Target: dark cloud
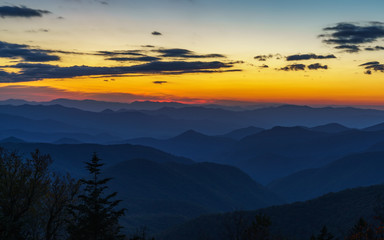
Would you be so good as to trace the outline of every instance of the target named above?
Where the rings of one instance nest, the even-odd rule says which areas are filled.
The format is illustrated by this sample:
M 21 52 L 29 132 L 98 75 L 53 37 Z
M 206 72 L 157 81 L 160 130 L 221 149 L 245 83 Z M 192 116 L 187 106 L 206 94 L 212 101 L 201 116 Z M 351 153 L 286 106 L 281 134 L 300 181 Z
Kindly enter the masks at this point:
M 294 71 L 305 70 L 306 66 L 307 65 L 301 64 L 291 64 L 293 65 L 288 65 L 284 67 L 279 69 L 279 70 L 288 71 Z
M 379 72 L 383 72 L 384 74 L 384 65 L 377 61 L 373 61 L 358 65 L 366 69 L 365 74 L 372 74 L 372 71 Z
M 48 51 L 38 49 L 34 49 L 27 45 L 14 44 L 0 41 L 0 58 L 9 58 L 13 59 L 20 58 L 28 62 L 43 62 L 56 61 L 60 60 L 60 57 L 53 55 L 47 54 L 50 52 Z
M 299 54 L 295 55 L 291 55 L 286 57 L 286 60 L 289 61 L 298 61 L 303 60 L 320 59 L 332 59 L 337 58 L 332 54 L 328 55 L 324 55 L 308 54 Z
M 365 50 L 368 51 L 379 51 L 384 50 L 384 47 L 382 46 L 377 46 L 373 47 L 366 47 Z
M 167 81 L 153 81 L 154 84 L 159 84 L 160 85 L 168 83 Z
M 189 59 L 217 58 L 225 58 L 225 56 L 221 54 L 197 54 L 191 50 L 178 48 L 173 48 L 169 49 L 159 48 L 156 49 L 153 45 L 145 45 L 144 48 L 153 48 L 151 49 L 147 49 L 125 50 L 103 51 L 98 51 L 95 55 L 105 56 L 106 60 L 123 61 L 158 61 L 164 58 L 176 58 L 180 60 Z
M 47 29 L 39 29 L 37 30 L 28 30 L 25 32 L 32 33 L 37 33 L 41 32 L 46 33 L 50 31 Z
M 201 55 L 197 54 L 192 51 L 185 49 L 175 48 L 171 48 L 173 49 L 161 49 L 153 50 L 153 51 L 158 53 L 161 54 L 161 57 L 174 58 L 186 58 L 184 59 L 193 58 L 225 58 L 225 56 L 221 54 L 209 54 Z
M 279 54 L 270 54 L 268 55 L 259 55 L 254 57 L 255 60 L 262 61 L 267 61 L 267 60 L 272 58 L 281 59 L 282 56 Z
M 335 49 L 340 49 L 344 51 L 345 52 L 352 53 L 356 53 L 360 51 L 360 47 L 357 45 L 338 45 L 340 46 L 335 46 Z
M 157 31 L 153 31 L 151 34 L 155 36 L 160 36 L 163 34 Z
M 0 82 L 16 82 L 33 81 L 45 79 L 59 78 L 70 78 L 86 76 L 92 78 L 128 76 L 141 76 L 151 74 L 175 74 L 198 73 L 214 73 L 240 71 L 239 69 L 233 69 L 235 64 L 244 63 L 240 61 L 194 61 L 190 59 L 204 58 L 223 57 L 223 55 L 215 54 L 198 55 L 191 51 L 186 49 L 155 49 L 145 50 L 141 49 L 135 50 L 100 51 L 91 53 L 86 53 L 56 50 L 48 50 L 32 48 L 31 46 L 22 44 L 14 44 L 0 41 L 0 57 L 5 58 L 16 59 L 14 65 L 0 67 Z M 47 64 L 43 62 L 56 61 L 61 59 L 56 54 L 85 54 L 103 56 L 107 60 L 123 62 L 141 62 L 135 65 L 105 67 L 81 66 L 61 67 L 57 65 Z M 10 73 L 4 70 L 11 68 L 18 69 L 17 73 Z
M 325 33 L 318 37 L 323 38 L 323 42 L 327 44 L 335 45 L 335 49 L 344 49 L 348 52 L 358 52 L 362 44 L 372 43 L 384 38 L 384 23 L 380 22 L 370 22 L 366 24 L 344 23 L 339 23 L 332 27 L 328 27 L 323 29 Z M 351 46 L 355 46 L 352 50 Z M 350 45 L 350 48 L 345 47 Z
M 370 62 L 369 62 L 359 65 L 360 66 L 367 66 L 381 64 L 377 61 L 372 61 Z
M 262 61 L 266 61 L 268 59 L 273 58 L 274 55 L 270 54 L 271 55 L 259 55 L 254 57 L 255 60 Z
M 288 65 L 282 68 L 281 68 L 277 70 L 290 71 L 303 71 L 307 69 L 310 70 L 314 70 L 323 69 L 327 70 L 328 68 L 328 66 L 326 65 L 322 65 L 319 63 L 315 63 L 307 66 L 303 64 L 294 64 Z
M 322 65 L 319 63 L 314 63 L 316 64 L 312 64 L 307 66 L 309 70 L 313 70 L 324 69 L 328 69 L 328 66 L 326 65 Z
M 125 61 L 132 62 L 145 62 L 160 61 L 161 59 L 162 58 L 148 56 L 144 56 L 142 57 L 135 57 L 137 58 L 129 57 L 131 58 L 125 57 L 116 57 L 106 58 L 106 60 L 110 60 L 122 62 L 127 62 Z
M 4 78 L 8 82 L 34 81 L 51 78 L 69 78 L 85 76 L 103 76 L 107 75 L 112 76 L 130 74 L 174 74 L 197 73 L 213 73 L 217 72 L 240 71 L 235 69 L 230 69 L 233 65 L 217 61 L 209 62 L 194 62 L 175 61 L 171 62 L 152 62 L 138 65 L 115 67 L 97 67 L 83 66 L 61 67 L 56 65 L 42 64 L 20 63 L 9 67 L 20 69 L 20 72 L 16 74 L 11 74 L 3 71 L 2 73 Z
M 244 64 L 245 62 L 241 60 L 237 60 L 239 61 L 232 61 L 228 63 L 230 64 Z
M 46 10 L 34 9 L 28 8 L 24 6 L 0 6 L 0 17 L 4 18 L 11 17 L 20 17 L 24 18 L 41 17 L 45 14 L 50 14 L 51 12 Z
M 265 64 L 264 64 L 258 67 L 262 68 L 269 68 L 269 66 Z
M 136 56 L 143 56 L 143 53 L 141 53 L 141 50 L 115 50 L 113 51 L 99 51 L 94 55 L 109 56 L 117 56 L 121 55 Z

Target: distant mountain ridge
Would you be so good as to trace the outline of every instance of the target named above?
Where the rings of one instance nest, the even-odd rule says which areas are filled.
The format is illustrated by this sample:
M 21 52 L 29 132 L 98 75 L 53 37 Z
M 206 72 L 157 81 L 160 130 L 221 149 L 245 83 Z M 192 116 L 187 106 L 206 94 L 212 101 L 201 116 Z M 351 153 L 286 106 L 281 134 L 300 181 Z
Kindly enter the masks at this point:
M 218 136 L 224 137 L 231 138 L 235 140 L 241 140 L 241 139 L 250 135 L 256 134 L 264 130 L 266 130 L 265 129 L 252 126 L 248 127 L 239 129 L 236 129 L 232 131 L 222 135 L 220 135 Z
M 58 104 L 67 107 L 71 107 L 76 108 L 87 111 L 92 111 L 99 112 L 108 109 L 115 111 L 138 110 L 157 110 L 166 107 L 176 108 L 189 107 L 194 107 L 219 108 L 229 110 L 239 111 L 246 110 L 255 109 L 272 106 L 277 106 L 282 104 L 274 103 L 259 103 L 243 105 L 234 105 L 234 103 L 231 105 L 209 104 L 196 104 L 192 103 L 188 104 L 184 103 L 168 101 L 134 101 L 129 103 L 93 100 L 90 99 L 78 100 L 62 98 L 58 98 L 50 101 L 28 101 L 20 99 L 12 99 L 4 100 L 0 101 L 0 105 L 21 105 L 25 104 L 34 105 L 53 105 Z
M 271 190 L 289 202 L 300 201 L 306 200 L 317 197 L 330 192 L 335 192 L 350 188 L 374 185 L 379 184 L 384 184 L 384 174 L 379 169 L 384 169 L 384 152 L 367 152 L 357 154 L 349 155 L 335 161 L 323 167 L 315 169 L 309 169 L 298 172 L 284 178 L 278 179 L 268 185 Z
M 340 124 L 336 123 L 330 123 L 328 124 L 327 124 L 310 128 L 313 131 L 325 132 L 330 133 L 338 133 L 350 130 L 353 130 L 350 128 L 348 128 Z
M 219 136 L 209 136 L 198 132 L 193 130 L 189 130 L 169 139 L 162 140 L 151 138 L 143 138 L 133 139 L 124 141 L 131 144 L 137 144 L 146 146 L 150 146 L 176 155 L 183 156 L 190 158 L 196 161 L 214 161 L 217 155 L 221 153 L 224 150 L 230 148 L 234 145 L 236 141 L 230 138 L 223 137 Z
M 384 141 L 384 131 L 379 131 L 373 132 L 357 130 L 351 130 L 335 133 L 321 132 L 302 127 L 276 127 L 244 138 L 237 142 L 232 149 L 228 149 L 215 161 L 236 166 L 248 173 L 257 181 L 263 183 L 267 183 L 277 178 L 283 177 L 304 169 L 321 167 L 347 155 L 366 151 L 366 149 L 379 142 Z

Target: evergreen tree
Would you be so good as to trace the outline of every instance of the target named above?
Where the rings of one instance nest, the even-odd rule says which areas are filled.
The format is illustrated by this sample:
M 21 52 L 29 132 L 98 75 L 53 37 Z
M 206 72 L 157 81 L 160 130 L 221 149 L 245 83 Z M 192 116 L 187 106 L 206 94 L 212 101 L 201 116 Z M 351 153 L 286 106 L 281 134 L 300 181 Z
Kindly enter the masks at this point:
M 371 225 L 366 222 L 363 218 L 360 218 L 358 222 L 356 224 L 351 230 L 349 234 L 346 238 L 346 240 L 371 240 L 375 239 L 375 234 L 374 230 Z
M 100 178 L 101 172 L 100 168 L 105 164 L 100 163 L 100 159 L 94 153 L 92 160 L 86 163 L 86 167 L 90 175 L 89 179 L 81 179 L 81 183 L 85 185 L 84 194 L 79 196 L 79 204 L 72 206 L 70 209 L 73 218 L 68 227 L 69 237 L 70 240 L 111 240 L 124 239 L 125 236 L 120 233 L 121 227 L 118 222 L 119 218 L 124 215 L 125 209 L 115 210 L 115 209 L 121 200 L 111 200 L 116 196 L 116 192 L 103 196 L 108 187 L 106 185 L 112 178 Z
M 244 239 L 247 240 L 266 240 L 271 239 L 270 232 L 269 234 L 269 229 L 271 225 L 271 221 L 270 218 L 263 214 L 259 214 L 257 215 L 256 215 L 255 219 L 248 228 L 245 232 L 245 236 Z
M 316 237 L 312 235 L 310 239 L 313 240 L 330 240 L 334 239 L 334 236 L 329 232 L 328 231 L 327 227 L 325 226 L 324 225 L 320 232 Z

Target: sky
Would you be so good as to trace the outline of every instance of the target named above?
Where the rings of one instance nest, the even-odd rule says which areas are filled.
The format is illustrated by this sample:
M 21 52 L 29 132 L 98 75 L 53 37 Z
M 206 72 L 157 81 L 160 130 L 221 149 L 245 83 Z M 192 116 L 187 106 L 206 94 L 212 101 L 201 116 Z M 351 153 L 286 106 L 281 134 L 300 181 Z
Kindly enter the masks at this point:
M 58 98 L 85 99 L 125 102 L 152 100 L 157 101 L 177 101 L 185 103 L 251 104 L 256 103 L 281 103 L 315 105 L 384 105 L 384 18 L 382 13 L 384 1 L 328 0 L 321 1 L 287 0 L 240 0 L 236 1 L 218 0 L 20 0 L 0 1 L 0 101 L 11 98 L 38 101 L 46 101 Z

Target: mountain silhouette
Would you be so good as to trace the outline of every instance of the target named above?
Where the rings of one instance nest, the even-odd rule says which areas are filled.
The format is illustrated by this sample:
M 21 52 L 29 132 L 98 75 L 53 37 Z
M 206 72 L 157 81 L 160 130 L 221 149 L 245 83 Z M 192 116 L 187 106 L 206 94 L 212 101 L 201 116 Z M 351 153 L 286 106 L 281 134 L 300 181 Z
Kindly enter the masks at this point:
M 209 136 L 198 132 L 193 130 L 189 130 L 177 136 L 164 140 L 155 139 L 151 138 L 143 138 L 128 140 L 127 142 L 131 144 L 136 144 L 148 146 L 152 147 L 171 153 L 175 155 L 187 157 L 192 159 L 196 161 L 213 161 L 219 153 L 220 155 L 223 150 L 230 148 L 234 145 L 236 141 L 232 139 L 224 137 L 218 136 Z
M 263 128 L 253 127 L 255 126 L 252 126 L 244 128 L 234 130 L 223 135 L 220 135 L 220 136 L 234 139 L 235 140 L 240 140 L 245 137 L 251 135 L 256 134 L 264 130 Z
M 5 138 L 1 140 L 0 139 L 0 143 L 25 143 L 25 141 L 19 138 L 13 137 L 8 137 L 6 138 Z
M 351 130 L 351 128 L 348 128 L 340 124 L 336 123 L 330 123 L 328 124 L 327 124 L 310 128 L 312 131 L 316 131 L 330 133 L 338 133 L 346 131 Z

